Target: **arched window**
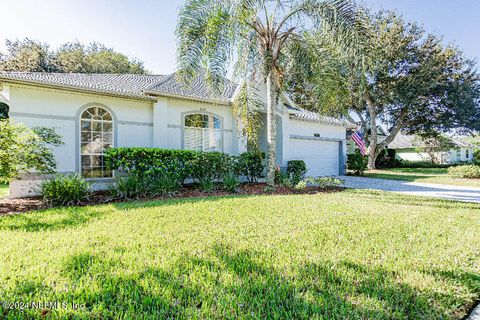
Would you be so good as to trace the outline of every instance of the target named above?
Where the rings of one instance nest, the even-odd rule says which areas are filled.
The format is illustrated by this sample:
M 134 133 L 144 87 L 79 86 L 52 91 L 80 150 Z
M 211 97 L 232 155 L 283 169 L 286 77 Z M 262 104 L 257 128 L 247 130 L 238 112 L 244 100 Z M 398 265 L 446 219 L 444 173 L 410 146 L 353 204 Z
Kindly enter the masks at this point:
M 113 146 L 113 119 L 111 113 L 99 106 L 92 106 L 87 109 L 81 114 L 80 121 L 80 143 L 81 165 L 81 174 L 86 178 L 108 178 L 112 177 L 112 172 L 105 167 L 103 159 L 106 149 Z
M 184 117 L 184 147 L 185 149 L 201 151 L 222 151 L 222 137 L 221 122 L 220 118 L 213 115 L 201 113 L 194 114 L 189 114 Z

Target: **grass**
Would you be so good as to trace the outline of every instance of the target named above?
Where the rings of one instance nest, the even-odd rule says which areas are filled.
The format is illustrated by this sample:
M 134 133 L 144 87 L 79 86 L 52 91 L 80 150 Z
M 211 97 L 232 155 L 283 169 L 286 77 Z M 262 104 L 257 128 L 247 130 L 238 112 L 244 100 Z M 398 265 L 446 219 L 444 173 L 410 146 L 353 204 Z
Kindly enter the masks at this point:
M 480 179 L 455 179 L 448 177 L 448 168 L 392 168 L 394 169 L 372 170 L 365 172 L 365 177 L 384 179 L 398 180 L 412 182 L 432 183 L 441 184 L 462 186 L 471 187 L 480 187 Z
M 480 294 L 480 205 L 365 191 L 348 190 L 343 192 L 315 195 L 256 196 L 171 200 L 49 210 L 0 218 L 0 296 L 3 301 L 40 301 L 66 303 L 68 307 L 55 309 L 51 313 L 52 318 L 152 318 L 306 318 L 329 319 L 460 319 Z M 0 317 L 10 319 L 41 316 L 48 313 L 47 309 L 6 310 L 0 306 Z M 85 307 L 74 310 L 72 303 Z
M 9 188 L 8 184 L 6 184 L 0 183 L 0 199 L 8 195 L 9 189 Z

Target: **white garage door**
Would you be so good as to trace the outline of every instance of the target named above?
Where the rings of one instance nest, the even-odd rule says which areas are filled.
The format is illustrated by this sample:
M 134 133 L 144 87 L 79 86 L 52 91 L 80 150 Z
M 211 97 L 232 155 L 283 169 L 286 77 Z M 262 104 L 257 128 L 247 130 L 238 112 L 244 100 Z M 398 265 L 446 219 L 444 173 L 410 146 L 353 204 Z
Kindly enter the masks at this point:
M 339 175 L 339 142 L 295 139 L 290 139 L 290 151 L 291 159 L 304 160 L 308 170 L 307 175 L 315 177 L 318 176 L 324 176 Z

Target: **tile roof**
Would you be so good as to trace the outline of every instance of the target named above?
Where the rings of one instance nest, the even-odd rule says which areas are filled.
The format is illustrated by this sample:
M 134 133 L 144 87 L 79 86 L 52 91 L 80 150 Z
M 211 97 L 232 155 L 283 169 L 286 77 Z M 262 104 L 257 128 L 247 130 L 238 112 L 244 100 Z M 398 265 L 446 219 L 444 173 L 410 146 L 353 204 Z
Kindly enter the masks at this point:
M 292 111 L 291 118 L 299 120 L 315 122 L 320 122 L 328 124 L 337 125 L 349 126 L 355 127 L 356 125 L 346 120 L 333 117 L 325 116 L 318 113 L 306 110 L 302 108 L 287 105 L 288 110 Z
M 196 100 L 203 100 L 222 103 L 231 103 L 238 85 L 226 78 L 222 92 L 216 93 L 208 86 L 204 74 L 198 76 L 189 84 L 185 84 L 179 81 L 175 73 L 168 75 L 111 74 L 95 74 L 61 73 L 19 72 L 0 72 L 0 81 L 27 83 L 54 87 L 130 97 L 140 99 L 151 100 L 155 100 L 154 95 L 181 97 Z M 288 106 L 292 118 L 304 121 L 320 122 L 329 124 L 349 126 L 353 124 L 345 120 L 326 116 L 297 107 Z
M 202 74 L 193 79 L 190 84 L 182 83 L 174 73 L 166 77 L 159 82 L 147 88 L 146 92 L 150 94 L 171 95 L 204 100 L 224 102 L 225 103 L 229 103 L 233 98 L 237 85 L 231 81 L 227 79 L 224 80 L 222 92 L 215 93 L 208 85 L 204 75 Z
M 0 72 L 0 80 L 24 82 L 42 85 L 46 85 L 64 88 L 74 89 L 125 96 L 138 97 L 136 98 L 150 99 L 142 93 L 144 89 L 164 79 L 167 76 L 161 75 L 116 74 L 91 74 L 69 73 L 50 73 L 28 72 Z

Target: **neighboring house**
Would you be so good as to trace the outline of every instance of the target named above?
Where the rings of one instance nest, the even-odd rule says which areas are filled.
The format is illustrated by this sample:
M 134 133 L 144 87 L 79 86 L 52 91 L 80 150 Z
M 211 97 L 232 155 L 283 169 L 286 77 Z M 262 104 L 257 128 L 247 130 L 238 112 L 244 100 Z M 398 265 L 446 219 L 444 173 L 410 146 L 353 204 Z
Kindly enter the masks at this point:
M 113 179 L 113 173 L 106 169 L 102 160 L 105 149 L 112 147 L 150 147 L 212 151 L 220 151 L 235 155 L 246 151 L 246 140 L 239 135 L 237 121 L 232 112 L 232 102 L 237 93 L 237 85 L 225 79 L 224 91 L 219 94 L 212 94 L 201 75 L 189 86 L 179 83 L 174 75 L 137 75 L 81 74 L 4 72 L 0 74 L 1 87 L 0 100 L 9 106 L 9 117 L 30 127 L 39 126 L 54 127 L 66 143 L 54 150 L 60 174 L 76 172 L 91 180 L 98 189 L 104 187 Z M 297 107 L 286 95 L 282 93 L 277 108 L 277 152 L 279 165 L 284 166 L 288 160 L 303 159 L 308 167 L 308 175 L 315 176 L 339 175 L 345 172 L 346 128 L 351 124 L 343 120 L 323 116 Z M 45 176 L 34 174 L 23 174 L 19 180 L 13 181 L 10 185 L 11 196 L 16 197 L 32 194 L 32 190 Z M 259 144 L 266 150 L 266 133 L 264 129 Z M 266 128 L 266 114 L 262 115 Z M 265 89 L 261 93 L 266 101 Z
M 429 157 L 426 153 L 418 152 L 414 144 L 415 137 L 410 135 L 406 135 L 399 133 L 393 141 L 389 144 L 388 148 L 396 150 L 396 157 L 401 160 L 412 161 L 430 161 Z M 474 145 L 468 142 L 466 142 L 454 137 L 450 137 L 455 147 L 446 152 L 439 153 L 436 158 L 441 159 L 441 163 L 446 164 L 450 164 L 473 161 L 473 155 Z

